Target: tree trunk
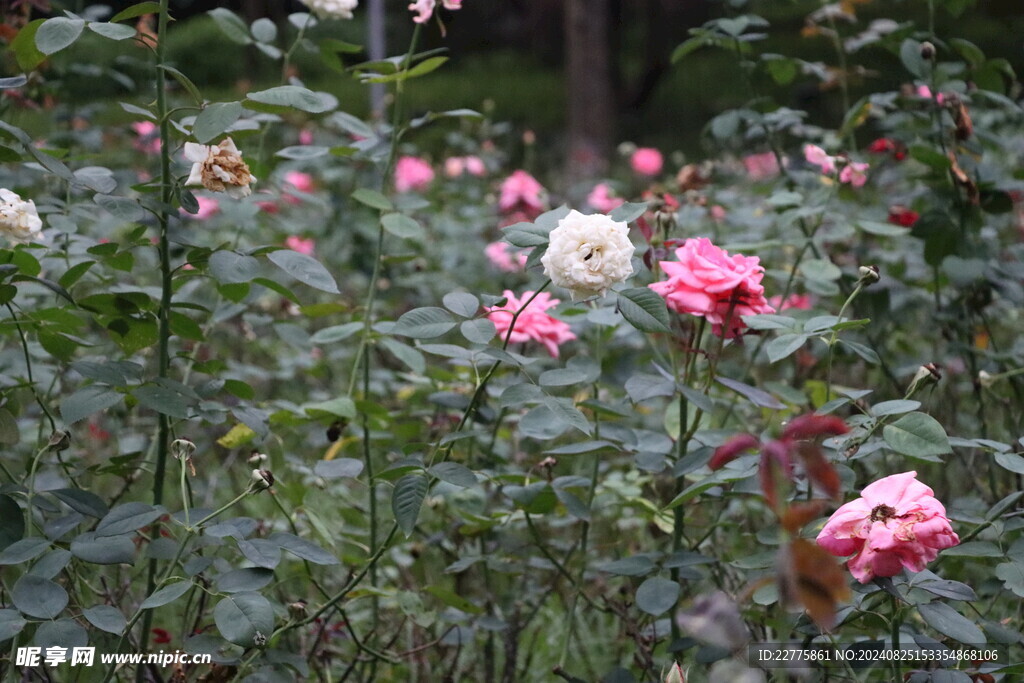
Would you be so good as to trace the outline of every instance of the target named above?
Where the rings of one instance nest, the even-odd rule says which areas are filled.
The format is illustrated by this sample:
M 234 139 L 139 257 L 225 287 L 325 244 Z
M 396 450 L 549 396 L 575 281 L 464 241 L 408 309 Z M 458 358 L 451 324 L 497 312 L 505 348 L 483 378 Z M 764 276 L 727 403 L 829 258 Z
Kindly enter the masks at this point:
M 568 108 L 568 179 L 572 183 L 597 177 L 605 173 L 608 167 L 608 155 L 613 143 L 616 101 L 613 93 L 609 26 L 610 0 L 565 0 L 566 69 Z

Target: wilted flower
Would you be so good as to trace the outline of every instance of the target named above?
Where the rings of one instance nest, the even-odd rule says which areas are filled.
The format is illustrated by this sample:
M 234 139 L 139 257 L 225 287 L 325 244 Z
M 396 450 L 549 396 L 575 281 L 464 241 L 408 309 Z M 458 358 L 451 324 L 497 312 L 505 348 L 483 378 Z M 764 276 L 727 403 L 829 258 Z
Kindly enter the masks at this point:
M 877 577 L 889 577 L 898 574 L 903 566 L 913 572 L 922 571 L 927 563 L 935 559 L 939 550 L 958 545 L 959 539 L 946 515 L 944 506 L 934 497 L 932 489 L 917 480 L 915 470 L 885 477 L 865 487 L 858 499 L 842 506 L 832 515 L 816 539 L 818 544 L 835 556 L 851 556 L 847 565 L 854 577 L 863 584 Z
M 249 169 L 231 138 L 227 138 L 217 145 L 207 146 L 189 142 L 184 144 L 184 154 L 186 159 L 194 164 L 185 185 L 192 186 L 202 186 L 211 191 L 224 192 L 236 199 L 244 198 L 251 194 L 250 184 L 256 180 L 250 173 Z
M 412 19 L 417 23 L 425 23 L 431 18 L 437 4 L 436 0 L 418 0 L 407 7 L 411 11 L 417 13 L 417 16 Z M 462 0 L 441 0 L 444 8 L 450 10 L 456 10 L 461 9 L 461 4 Z
M 604 213 L 608 213 L 623 204 L 625 200 L 619 197 L 613 196 L 611 186 L 607 183 L 598 183 L 587 196 L 587 203 L 594 209 Z
M 515 272 L 522 271 L 525 267 L 528 257 L 526 253 L 522 252 L 515 252 L 508 243 L 499 241 L 488 244 L 485 248 L 485 254 L 491 263 L 500 270 L 506 272 Z
M 532 217 L 537 215 L 545 208 L 546 194 L 543 186 L 531 175 L 523 170 L 516 170 L 502 182 L 500 190 L 499 209 L 503 212 L 509 212 L 517 210 L 523 211 Z
M 7 189 L 0 189 L 0 230 L 12 243 L 27 243 L 41 237 L 42 223 L 33 200 L 24 200 L 17 194 Z
M 514 315 L 535 293 L 531 291 L 525 291 L 519 299 L 509 290 L 505 290 L 503 294 L 507 302 L 502 306 L 488 307 L 488 317 L 495 325 L 499 339 L 503 340 L 507 337 L 510 342 L 519 343 L 533 340 L 543 344 L 552 357 L 559 357 L 559 346 L 563 343 L 577 338 L 571 331 L 568 324 L 552 317 L 545 312 L 561 302 L 556 299 L 552 299 L 548 293 L 539 293 L 520 314 L 510 335 L 509 330 Z
M 394 175 L 395 189 L 401 193 L 413 191 L 421 191 L 427 188 L 433 180 L 435 175 L 433 169 L 429 163 L 420 158 L 412 156 L 403 156 L 396 163 Z
M 358 0 L 301 0 L 314 14 L 321 18 L 353 19 L 353 11 L 358 5 Z
M 303 238 L 296 235 L 289 235 L 284 242 L 287 248 L 302 254 L 312 256 L 315 250 L 315 240 L 312 238 Z
M 654 148 L 638 148 L 633 153 L 630 160 L 631 167 L 636 173 L 646 176 L 654 176 L 661 172 L 663 165 L 663 157 L 660 151 Z
M 568 288 L 574 301 L 596 295 L 604 296 L 611 285 L 625 280 L 633 274 L 631 259 L 635 249 L 629 238 L 627 224 L 613 221 L 609 216 L 601 214 L 584 215 L 574 210 L 561 219 L 549 236 L 549 246 L 541 259 L 545 273 L 556 286 Z
M 742 316 L 776 312 L 764 297 L 764 288 L 761 284 L 764 272 L 758 257 L 749 257 L 738 254 L 730 256 L 726 251 L 714 245 L 706 238 L 690 238 L 675 253 L 678 261 L 660 261 L 659 266 L 668 276 L 668 280 L 652 283 L 649 287 L 666 299 L 667 306 L 676 312 L 704 317 L 713 324 L 715 334 L 737 337 L 745 327 Z

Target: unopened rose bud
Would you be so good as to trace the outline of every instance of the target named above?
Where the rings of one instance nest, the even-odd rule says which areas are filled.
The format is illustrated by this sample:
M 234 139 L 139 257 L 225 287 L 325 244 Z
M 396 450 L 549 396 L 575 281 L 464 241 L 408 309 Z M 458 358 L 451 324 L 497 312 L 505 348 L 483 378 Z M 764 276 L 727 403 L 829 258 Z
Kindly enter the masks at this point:
M 934 60 L 936 55 L 936 48 L 931 42 L 927 41 L 920 44 L 920 54 L 923 59 L 930 61 Z
M 878 267 L 873 265 L 869 265 L 865 266 L 861 266 L 858 271 L 860 276 L 858 283 L 866 287 L 880 280 L 880 272 Z
M 271 487 L 274 483 L 274 478 L 272 474 L 269 470 L 259 469 L 253 469 L 251 477 L 251 488 L 255 491 L 267 489 Z
M 306 616 L 307 608 L 306 601 L 298 600 L 288 604 L 287 608 L 290 616 L 295 619 L 300 619 Z
M 252 465 L 258 465 L 268 460 L 268 456 L 267 455 L 254 450 L 253 450 L 247 460 L 248 463 Z
M 668 674 L 665 678 L 665 683 L 686 683 L 687 680 L 685 672 L 683 671 L 678 663 L 673 663 L 673 664 Z
M 987 388 L 993 386 L 996 381 L 996 377 L 995 377 L 983 370 L 978 373 L 977 380 L 980 385 Z
M 67 431 L 61 430 L 55 430 L 51 435 L 48 441 L 48 448 L 52 451 L 63 451 L 70 447 L 70 435 Z
M 912 379 L 908 389 L 907 396 L 911 396 L 922 387 L 939 381 L 942 377 L 938 367 L 933 363 L 928 363 L 920 366 Z

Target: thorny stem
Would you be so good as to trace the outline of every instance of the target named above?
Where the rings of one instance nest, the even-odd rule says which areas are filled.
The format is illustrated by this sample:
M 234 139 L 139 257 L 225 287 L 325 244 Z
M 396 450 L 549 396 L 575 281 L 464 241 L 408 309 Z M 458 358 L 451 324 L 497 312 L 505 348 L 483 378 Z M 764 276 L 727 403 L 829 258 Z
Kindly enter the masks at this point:
M 13 308 L 10 303 L 4 304 L 11 315 L 12 320 L 19 334 L 22 349 L 26 366 L 26 371 L 28 383 L 36 402 L 45 415 L 50 425 L 51 431 L 56 431 L 56 424 L 53 416 L 37 390 L 33 376 L 32 364 L 29 352 L 26 336 Z
M 826 389 L 826 402 L 831 400 L 832 382 L 832 367 L 834 355 L 834 348 L 838 338 L 839 331 L 837 325 L 842 322 L 844 313 L 852 302 L 864 288 L 864 281 L 858 283 L 856 287 L 847 298 L 840 310 L 828 344 L 827 354 Z

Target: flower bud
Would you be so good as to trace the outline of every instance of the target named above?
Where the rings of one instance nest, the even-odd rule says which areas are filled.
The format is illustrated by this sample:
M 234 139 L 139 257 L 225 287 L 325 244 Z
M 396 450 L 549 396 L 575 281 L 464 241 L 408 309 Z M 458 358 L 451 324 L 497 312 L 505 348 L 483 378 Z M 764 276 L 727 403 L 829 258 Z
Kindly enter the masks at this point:
M 665 678 L 665 683 L 686 683 L 687 679 L 685 672 L 683 671 L 678 663 L 674 662 L 668 674 Z
M 992 386 L 996 383 L 997 378 L 983 370 L 978 373 L 977 380 L 980 385 L 987 388 Z
M 929 61 L 933 61 L 936 56 L 936 48 L 930 41 L 921 42 L 920 49 L 920 54 L 922 58 Z
M 64 430 L 55 430 L 51 435 L 48 441 L 48 448 L 52 451 L 63 451 L 70 447 L 70 434 Z
M 251 477 L 251 488 L 254 492 L 270 488 L 274 483 L 274 478 L 272 474 L 269 470 L 261 469 L 253 469 Z
M 919 367 L 912 380 L 908 389 L 908 396 L 912 395 L 919 389 L 925 385 L 938 382 L 942 377 L 939 367 L 933 363 L 927 363 Z
M 294 619 L 301 619 L 305 617 L 307 612 L 307 603 L 301 599 L 288 604 L 287 609 L 290 616 Z
M 252 465 L 258 465 L 268 460 L 268 456 L 255 450 L 253 450 L 247 460 L 248 463 Z
M 170 453 L 175 459 L 187 461 L 191 459 L 197 448 L 193 442 L 187 439 L 175 439 L 170 446 Z
M 873 265 L 868 265 L 862 266 L 858 270 L 860 277 L 857 283 L 865 287 L 870 285 L 880 280 L 880 272 L 878 267 Z

